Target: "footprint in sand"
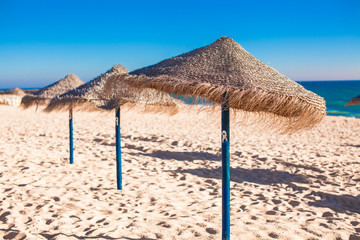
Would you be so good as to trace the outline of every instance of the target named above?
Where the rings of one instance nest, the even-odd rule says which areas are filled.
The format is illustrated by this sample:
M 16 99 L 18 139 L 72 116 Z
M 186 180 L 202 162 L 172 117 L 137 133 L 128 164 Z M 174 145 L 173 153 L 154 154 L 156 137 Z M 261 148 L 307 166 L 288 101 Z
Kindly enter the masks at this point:
M 105 221 L 107 219 L 105 218 L 102 219 L 95 222 L 97 223 L 101 223 Z
M 300 203 L 301 202 L 297 201 L 292 200 L 292 201 L 287 202 L 293 207 L 296 207 L 300 205 Z
M 160 214 L 163 214 L 165 216 L 169 216 L 170 214 L 169 213 L 165 211 L 161 211 Z
M 360 236 L 358 235 L 350 235 L 349 240 L 360 240 Z
M 206 232 L 208 232 L 210 234 L 217 234 L 217 230 L 216 230 L 212 228 L 206 228 Z
M 163 235 L 158 233 L 155 233 L 156 238 L 159 239 L 163 239 Z
M 196 231 L 191 231 L 193 232 L 195 237 L 200 237 L 202 235 L 200 233 Z
M 205 183 L 207 183 L 213 186 L 218 184 L 216 183 L 218 182 L 216 182 L 212 180 L 205 180 Z
M 273 232 L 270 232 L 268 235 L 269 237 L 277 239 L 279 238 L 279 235 Z
M 167 223 L 163 221 L 157 224 L 157 225 L 161 226 L 165 228 L 169 228 L 172 226 L 168 224 Z
M 3 239 L 16 239 L 21 240 L 26 239 L 26 234 L 19 232 L 11 232 L 3 236 Z
M 276 215 L 276 212 L 271 210 L 269 211 L 267 211 L 266 214 L 269 215 Z
M 283 201 L 280 200 L 272 199 L 272 202 L 275 204 L 279 204 Z
M 4 213 L 0 215 L 0 221 L 4 222 L 2 223 L 7 223 L 7 219 L 8 221 L 7 216 L 10 215 L 10 212 L 6 211 L 8 212 L 4 212 Z
M 356 226 L 360 223 L 357 221 L 352 221 L 349 223 L 353 226 Z
M 45 224 L 48 225 L 49 225 L 54 221 L 51 219 L 47 219 L 49 220 L 46 220 Z

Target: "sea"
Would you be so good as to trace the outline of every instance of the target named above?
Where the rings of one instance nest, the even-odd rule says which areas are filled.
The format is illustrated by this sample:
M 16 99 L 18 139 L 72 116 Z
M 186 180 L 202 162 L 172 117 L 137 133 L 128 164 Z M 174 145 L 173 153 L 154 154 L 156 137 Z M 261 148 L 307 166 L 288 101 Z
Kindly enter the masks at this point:
M 360 105 L 354 106 L 350 106 L 344 107 L 345 104 L 352 98 L 360 95 L 360 80 L 342 80 L 340 81 L 296 81 L 300 84 L 305 88 L 315 93 L 324 98 L 326 102 L 327 112 L 328 115 L 337 116 L 343 116 L 347 117 L 360 118 Z M 0 89 L 4 91 L 9 89 Z
M 360 105 L 354 106 L 349 106 L 345 107 L 344 105 L 352 98 L 360 95 L 360 80 L 349 80 L 329 81 L 324 80 L 320 81 L 296 81 L 300 84 L 305 88 L 313 92 L 324 98 L 326 102 L 327 111 L 327 115 L 338 116 L 343 116 L 347 117 L 360 118 Z M 176 98 L 178 98 L 189 104 L 193 103 L 193 99 L 179 96 Z M 197 102 L 206 102 L 202 99 L 198 99 Z
M 344 107 L 345 104 L 352 98 L 360 95 L 360 80 L 353 80 L 349 81 L 344 80 L 340 81 L 298 81 L 303 87 L 317 94 L 325 99 L 327 111 L 327 115 L 360 118 L 360 105 L 354 106 L 350 106 Z

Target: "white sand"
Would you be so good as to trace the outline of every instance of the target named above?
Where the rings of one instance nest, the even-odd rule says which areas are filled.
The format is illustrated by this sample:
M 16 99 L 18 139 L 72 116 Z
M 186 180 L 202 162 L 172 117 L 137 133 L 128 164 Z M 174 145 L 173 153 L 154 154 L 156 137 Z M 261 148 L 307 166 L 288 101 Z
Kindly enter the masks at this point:
M 68 113 L 46 114 L 32 109 L 24 111 L 19 108 L 2 105 L 0 111 L 0 237 L 10 239 L 221 239 L 221 201 L 220 118 L 211 119 L 205 114 L 182 112 L 172 117 L 123 111 L 121 117 L 123 172 L 124 191 L 116 191 L 114 113 L 74 113 L 74 135 L 75 157 L 73 166 L 68 163 Z M 318 239 L 337 240 L 359 239 L 360 229 L 360 119 L 337 117 L 327 117 L 321 125 L 312 130 L 298 134 L 277 136 L 271 134 L 261 135 L 231 122 L 231 239 L 302 239 L 313 240 Z

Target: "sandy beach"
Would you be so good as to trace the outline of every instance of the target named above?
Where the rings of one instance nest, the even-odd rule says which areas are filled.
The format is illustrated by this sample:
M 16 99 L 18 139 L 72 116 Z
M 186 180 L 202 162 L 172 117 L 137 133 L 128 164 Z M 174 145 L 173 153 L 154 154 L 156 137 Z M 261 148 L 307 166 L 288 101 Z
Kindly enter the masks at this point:
M 221 239 L 221 188 L 220 113 L 211 119 L 207 114 L 185 110 L 173 116 L 146 114 L 133 110 L 121 111 L 123 191 L 116 190 L 114 113 L 74 113 L 74 165 L 69 165 L 68 128 L 68 114 L 64 112 L 47 114 L 34 108 L 23 111 L 20 107 L 0 105 L 0 237 L 7 239 L 175 239 Z M 249 240 L 257 239 L 310 240 L 351 240 L 360 239 L 360 119 L 328 116 L 320 125 L 311 130 L 289 135 L 278 135 L 258 132 L 231 121 L 231 238 Z

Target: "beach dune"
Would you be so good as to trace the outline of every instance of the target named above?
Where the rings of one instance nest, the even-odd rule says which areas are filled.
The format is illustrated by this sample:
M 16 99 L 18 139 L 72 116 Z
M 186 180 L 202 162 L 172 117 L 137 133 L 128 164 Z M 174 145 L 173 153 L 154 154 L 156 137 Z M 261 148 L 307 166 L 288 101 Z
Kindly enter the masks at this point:
M 74 113 L 74 149 L 75 165 L 68 164 L 68 115 L 63 113 L 44 113 L 39 109 L 22 110 L 18 107 L 0 105 L 0 238 L 9 239 L 189 239 L 221 239 L 221 195 L 220 114 L 211 117 L 207 114 L 186 109 L 175 116 L 144 114 L 134 109 L 121 111 L 123 191 L 116 190 L 114 113 Z M 360 239 L 360 140 L 360 119 L 340 117 L 327 117 L 320 125 L 311 130 L 289 135 L 279 135 L 268 133 L 260 133 L 233 120 L 231 125 L 231 239 L 337 240 Z

